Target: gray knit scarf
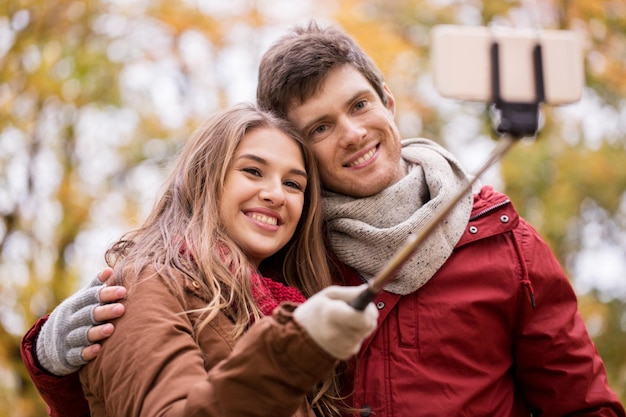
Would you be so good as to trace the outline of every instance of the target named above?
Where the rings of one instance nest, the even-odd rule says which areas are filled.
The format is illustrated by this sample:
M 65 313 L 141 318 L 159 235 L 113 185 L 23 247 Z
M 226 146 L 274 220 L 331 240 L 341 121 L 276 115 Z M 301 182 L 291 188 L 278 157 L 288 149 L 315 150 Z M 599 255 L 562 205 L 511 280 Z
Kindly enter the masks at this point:
M 365 198 L 356 198 L 325 191 L 323 197 L 323 212 L 328 226 L 327 231 L 331 247 L 341 261 L 354 268 L 367 280 L 376 275 L 388 262 L 400 247 L 406 243 L 408 237 L 432 218 L 439 207 L 454 198 L 469 180 L 467 175 L 453 155 L 434 142 L 426 139 L 417 138 L 402 140 L 402 157 L 408 168 L 408 173 L 402 180 L 376 195 Z M 426 283 L 447 260 L 463 233 L 468 222 L 473 202 L 472 192 L 468 192 L 455 206 L 447 217 L 420 246 L 412 257 L 401 269 L 394 280 L 385 286 L 385 290 L 397 294 L 405 295 L 417 290 Z

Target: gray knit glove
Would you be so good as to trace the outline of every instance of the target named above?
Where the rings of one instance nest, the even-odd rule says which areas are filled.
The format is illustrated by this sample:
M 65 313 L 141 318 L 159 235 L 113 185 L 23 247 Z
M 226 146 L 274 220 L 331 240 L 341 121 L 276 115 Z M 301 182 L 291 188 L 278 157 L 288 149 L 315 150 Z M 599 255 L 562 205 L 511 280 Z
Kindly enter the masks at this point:
M 65 300 L 55 308 L 41 329 L 37 341 L 37 358 L 41 366 L 53 375 L 62 376 L 77 372 L 86 362 L 82 357 L 82 350 L 91 344 L 88 339 L 87 334 L 88 330 L 95 325 L 99 324 L 94 317 L 94 310 L 100 303 L 99 295 L 100 291 L 105 285 L 96 277 L 88 286 L 80 290 Z

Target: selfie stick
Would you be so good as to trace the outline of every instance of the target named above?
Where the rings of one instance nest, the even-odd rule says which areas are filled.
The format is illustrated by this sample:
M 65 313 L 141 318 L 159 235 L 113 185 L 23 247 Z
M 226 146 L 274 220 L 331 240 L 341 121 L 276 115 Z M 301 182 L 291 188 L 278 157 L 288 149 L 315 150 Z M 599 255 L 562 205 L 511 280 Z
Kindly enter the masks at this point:
M 388 282 L 392 280 L 401 268 L 430 234 L 449 213 L 454 206 L 470 191 L 478 178 L 507 152 L 517 140 L 525 136 L 535 136 L 538 130 L 539 104 L 545 100 L 541 48 L 539 44 L 535 45 L 532 53 L 536 98 L 535 102 L 508 102 L 502 99 L 500 91 L 499 46 L 495 40 L 490 51 L 492 78 L 492 96 L 494 109 L 499 112 L 499 125 L 495 131 L 503 136 L 497 145 L 483 165 L 459 193 L 434 216 L 432 220 L 402 247 L 395 254 L 390 261 L 375 277 L 370 280 L 366 289 L 348 303 L 354 308 L 361 311 L 369 304 Z

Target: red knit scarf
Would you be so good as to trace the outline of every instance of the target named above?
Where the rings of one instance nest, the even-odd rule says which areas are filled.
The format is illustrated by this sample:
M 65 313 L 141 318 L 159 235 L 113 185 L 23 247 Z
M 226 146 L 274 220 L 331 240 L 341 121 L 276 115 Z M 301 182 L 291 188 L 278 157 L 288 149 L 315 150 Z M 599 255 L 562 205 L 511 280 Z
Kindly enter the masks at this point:
M 252 289 L 253 295 L 257 304 L 264 315 L 271 315 L 274 309 L 282 302 L 287 301 L 298 303 L 302 303 L 306 300 L 303 294 L 297 288 L 284 285 L 269 278 L 264 277 L 255 271 L 251 271 Z
M 274 309 L 282 302 L 287 301 L 298 303 L 302 303 L 307 300 L 297 288 L 284 285 L 269 278 L 264 277 L 254 270 L 251 270 L 251 284 L 253 295 L 260 309 L 265 316 L 271 315 Z M 180 243 L 176 242 L 180 244 L 179 253 L 183 254 L 187 254 L 187 248 L 184 242 Z

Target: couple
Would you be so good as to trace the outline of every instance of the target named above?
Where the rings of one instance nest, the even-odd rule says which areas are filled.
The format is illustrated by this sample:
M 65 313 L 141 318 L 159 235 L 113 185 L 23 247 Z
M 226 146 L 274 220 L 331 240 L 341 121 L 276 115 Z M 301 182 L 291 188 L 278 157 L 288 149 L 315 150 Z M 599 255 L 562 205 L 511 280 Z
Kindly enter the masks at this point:
M 624 408 L 608 386 L 604 366 L 584 326 L 571 285 L 549 249 L 531 226 L 518 216 L 507 197 L 486 186 L 473 195 L 467 194 L 374 302 L 378 311 L 378 326 L 371 336 L 370 313 L 346 312 L 339 304 L 353 295 L 354 288 L 330 287 L 294 309 L 288 305 L 274 310 L 274 318 L 259 309 L 258 299 L 301 302 L 323 286 L 323 265 L 311 258 L 293 279 L 297 263 L 283 264 L 284 250 L 259 263 L 258 269 L 275 280 L 256 279 L 256 268 L 233 268 L 231 254 L 261 259 L 247 247 L 220 246 L 207 267 L 225 278 L 213 287 L 198 289 L 213 295 L 222 292 L 210 323 L 213 333 L 242 322 L 248 331 L 236 341 L 219 347 L 226 356 L 213 363 L 195 353 L 194 376 L 165 366 L 157 376 L 171 381 L 169 372 L 191 382 L 169 386 L 188 401 L 218 401 L 214 407 L 207 406 L 207 415 L 229 415 L 228 403 L 256 403 L 248 415 L 289 415 L 294 409 L 319 415 L 438 416 L 515 416 L 546 415 L 625 416 Z M 333 282 L 347 287 L 360 286 L 382 268 L 410 233 L 425 222 L 467 182 L 466 175 L 453 156 L 434 143 L 423 139 L 401 140 L 394 120 L 395 100 L 377 68 L 349 36 L 339 30 L 308 25 L 278 40 L 264 56 L 260 65 L 257 96 L 259 106 L 289 120 L 300 131 L 316 159 L 323 190 L 321 205 Z M 97 362 L 114 355 L 132 355 L 132 340 L 113 339 L 129 325 L 148 329 L 151 320 L 141 316 L 141 306 L 133 305 L 133 290 L 156 285 L 147 281 L 129 289 L 124 317 L 116 322 L 112 338 L 103 344 L 69 346 L 82 331 L 94 343 L 109 335 L 113 324 L 60 326 L 60 316 L 80 317 L 81 302 L 65 302 L 57 308 L 37 340 L 44 319 L 37 323 L 26 336 L 21 351 L 36 384 L 53 409 L 53 415 L 68 416 L 80 415 L 76 372 L 62 378 L 49 374 L 66 375 L 84 362 L 74 357 L 97 358 L 79 371 L 84 382 L 97 377 Z M 313 169 L 304 161 L 310 201 L 304 198 L 302 216 L 290 247 L 298 242 L 313 245 L 314 225 L 302 221 L 313 218 Z M 124 312 L 119 303 L 84 308 L 98 322 L 110 320 Z M 101 291 L 98 286 L 78 293 L 78 300 L 95 291 L 103 302 L 115 301 L 125 290 L 113 285 Z M 195 268 L 194 248 L 184 239 L 174 248 L 186 263 L 179 267 Z M 281 373 L 277 361 L 284 356 L 304 372 Z M 145 354 L 168 364 L 170 349 L 161 346 Z M 275 384 L 267 388 L 257 379 L 245 379 L 246 372 L 262 374 Z M 260 280 L 265 295 L 281 283 L 271 297 L 258 297 L 250 294 Z M 195 280 L 180 273 L 186 293 L 194 294 Z M 130 398 L 143 380 L 128 381 L 123 394 Z M 342 311 L 353 325 L 330 318 L 333 311 Z M 341 409 L 336 394 L 347 395 L 347 404 L 357 410 Z M 356 358 L 334 368 L 335 360 L 346 359 L 361 346 Z M 202 396 L 193 392 L 198 377 L 205 386 Z M 212 314 L 193 306 L 200 322 Z M 285 408 L 271 410 L 277 400 L 288 402 Z M 298 234 L 308 224 L 310 241 Z M 321 281 L 299 279 L 310 272 Z M 251 310 L 254 326 L 242 319 Z M 309 351 L 297 354 L 289 348 L 297 346 Z M 267 216 L 259 215 L 256 220 L 267 224 Z M 175 331 L 192 331 L 177 324 Z M 43 343 L 58 337 L 62 343 Z M 91 403 L 95 394 L 85 391 Z M 211 359 L 211 349 L 201 353 Z M 133 249 L 122 244 L 119 251 Z M 259 368 L 242 366 L 253 362 Z

